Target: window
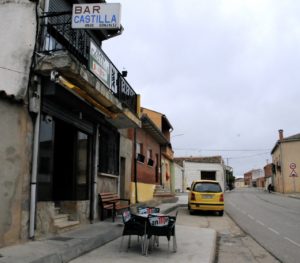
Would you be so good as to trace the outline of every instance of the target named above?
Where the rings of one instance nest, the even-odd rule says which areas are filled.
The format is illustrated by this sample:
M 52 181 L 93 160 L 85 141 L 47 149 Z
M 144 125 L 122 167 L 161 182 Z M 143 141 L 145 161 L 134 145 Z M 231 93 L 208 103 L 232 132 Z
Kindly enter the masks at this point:
M 194 190 L 196 192 L 222 192 L 222 190 L 219 184 L 217 183 L 197 183 L 196 185 L 195 183 Z
M 136 143 L 136 155 L 137 161 L 144 163 L 145 156 L 143 154 L 143 144 L 141 143 Z
M 199 179 L 204 180 L 216 180 L 216 171 L 201 171 L 201 178 Z
M 115 175 L 119 175 L 119 141 L 120 141 L 118 132 L 112 128 L 110 128 L 102 126 L 100 130 L 99 142 L 99 172 Z
M 153 166 L 154 162 L 152 158 L 152 149 L 148 149 L 147 152 L 147 165 L 152 166 Z
M 136 143 L 136 156 L 138 156 L 138 154 L 141 154 L 142 156 L 143 152 L 143 144 L 141 143 Z

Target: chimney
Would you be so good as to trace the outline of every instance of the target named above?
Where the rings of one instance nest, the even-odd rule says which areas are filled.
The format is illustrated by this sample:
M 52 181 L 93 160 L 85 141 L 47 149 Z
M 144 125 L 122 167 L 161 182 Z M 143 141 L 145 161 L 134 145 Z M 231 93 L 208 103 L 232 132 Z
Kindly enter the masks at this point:
M 283 130 L 281 129 L 277 132 L 279 132 L 279 141 L 282 142 L 284 137 L 283 136 Z

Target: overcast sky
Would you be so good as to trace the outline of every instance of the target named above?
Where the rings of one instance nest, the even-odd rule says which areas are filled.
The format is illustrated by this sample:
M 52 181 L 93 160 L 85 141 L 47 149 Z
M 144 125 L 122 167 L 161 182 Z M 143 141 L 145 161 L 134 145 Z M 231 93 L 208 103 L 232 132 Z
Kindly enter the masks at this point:
M 127 79 L 135 91 L 141 95 L 142 106 L 165 114 L 174 128 L 172 140 L 172 144 L 176 157 L 189 156 L 203 156 L 222 155 L 225 161 L 233 167 L 235 176 L 240 177 L 250 169 L 263 168 L 267 159 L 271 162 L 270 152 L 278 138 L 278 129 L 284 129 L 284 137 L 300 133 L 300 64 L 300 0 L 294 0 L 174 0 L 127 0 L 111 1 L 107 3 L 118 2 L 122 4 L 122 13 L 121 22 L 124 28 L 122 35 L 106 41 L 103 45 L 103 49 L 117 67 L 128 71 Z

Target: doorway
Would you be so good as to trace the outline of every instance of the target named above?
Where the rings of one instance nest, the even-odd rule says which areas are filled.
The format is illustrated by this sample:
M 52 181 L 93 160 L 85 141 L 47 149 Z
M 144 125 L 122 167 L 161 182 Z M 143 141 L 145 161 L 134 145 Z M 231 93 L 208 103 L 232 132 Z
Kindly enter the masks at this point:
M 91 136 L 72 125 L 59 119 L 54 118 L 48 115 L 42 115 L 40 134 L 40 139 L 38 183 L 38 201 L 54 201 L 56 202 L 68 200 L 89 200 L 90 169 L 91 147 Z

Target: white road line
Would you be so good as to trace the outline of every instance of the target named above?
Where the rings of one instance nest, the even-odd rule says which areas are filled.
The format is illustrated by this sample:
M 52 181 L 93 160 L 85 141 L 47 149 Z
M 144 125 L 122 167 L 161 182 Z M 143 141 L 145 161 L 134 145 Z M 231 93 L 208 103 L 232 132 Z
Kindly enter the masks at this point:
M 300 247 L 300 244 L 292 240 L 287 237 L 284 237 L 284 239 L 288 240 L 288 241 L 297 246 Z
M 255 219 L 253 216 L 248 214 L 248 217 L 253 220 Z
M 279 232 L 269 227 L 268 228 L 268 229 L 278 235 L 280 235 Z
M 258 220 L 256 220 L 257 223 L 263 226 L 265 226 L 265 225 L 262 221 Z

